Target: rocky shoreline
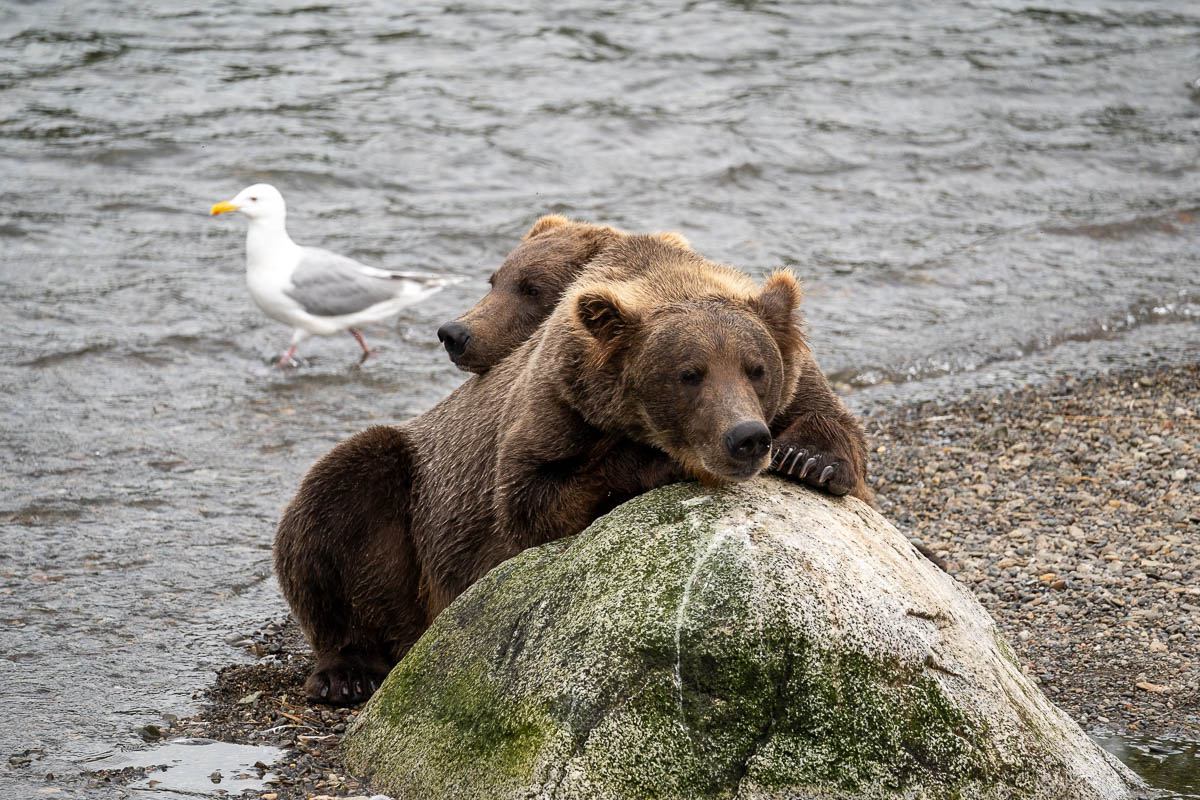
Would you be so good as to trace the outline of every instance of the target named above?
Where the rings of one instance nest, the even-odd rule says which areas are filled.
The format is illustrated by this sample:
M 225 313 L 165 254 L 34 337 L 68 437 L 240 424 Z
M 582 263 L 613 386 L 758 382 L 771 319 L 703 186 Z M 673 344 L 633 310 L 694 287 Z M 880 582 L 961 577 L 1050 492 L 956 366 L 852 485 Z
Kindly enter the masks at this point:
M 949 560 L 951 573 L 970 587 L 999 624 L 1047 695 L 1086 729 L 1200 739 L 1200 366 L 1074 379 L 1000 395 L 979 394 L 951 403 L 924 403 L 867 422 L 875 452 L 874 474 L 880 509 L 896 525 Z
M 970 586 L 996 620 L 1048 696 L 1088 730 L 1200 740 L 1200 411 L 1200 365 L 1066 380 L 1000 394 L 977 394 L 951 402 L 927 402 L 865 419 L 875 453 L 872 473 L 881 511 L 902 530 L 938 551 L 955 577 Z M 244 744 L 270 744 L 288 749 L 293 758 L 272 769 L 276 777 L 268 789 L 250 795 L 270 799 L 370 796 L 370 791 L 342 770 L 336 745 L 355 710 L 309 705 L 300 691 L 310 664 L 307 648 L 294 623 L 283 618 L 237 642 L 258 661 L 221 669 L 201 714 L 153 732 L 164 737 L 203 737 Z M 120 776 L 95 775 L 93 780 L 121 782 Z

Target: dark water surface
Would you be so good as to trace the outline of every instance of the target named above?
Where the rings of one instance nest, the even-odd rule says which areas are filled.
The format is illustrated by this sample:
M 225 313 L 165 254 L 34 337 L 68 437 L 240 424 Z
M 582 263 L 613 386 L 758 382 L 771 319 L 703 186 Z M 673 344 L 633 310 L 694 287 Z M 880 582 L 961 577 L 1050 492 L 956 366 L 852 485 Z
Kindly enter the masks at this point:
M 690 3 L 681 10 L 638 3 L 450 4 L 405 11 L 389 3 L 101 2 L 6 3 L 0 9 L 0 306 L 7 338 L 0 360 L 0 537 L 0 677 L 6 715 L 0 759 L 35 748 L 30 765 L 0 770 L 0 797 L 54 772 L 68 793 L 83 759 L 137 744 L 135 727 L 189 710 L 217 666 L 243 657 L 225 640 L 283 612 L 268 563 L 274 523 L 308 465 L 336 441 L 372 422 L 401 420 L 427 408 L 461 381 L 440 351 L 432 331 L 484 293 L 486 277 L 538 215 L 552 210 L 638 230 L 681 229 L 704 254 L 757 272 L 792 263 L 807 281 L 806 308 L 819 358 L 863 409 L 913 396 L 1124 364 L 1193 360 L 1200 345 L 1200 136 L 1200 5 L 1175 1 L 1029 2 Z M 251 305 L 243 278 L 243 218 L 207 218 L 207 207 L 255 181 L 274 182 L 290 201 L 292 235 L 385 266 L 445 271 L 470 278 L 366 335 L 381 353 L 360 367 L 349 335 L 305 344 L 303 368 L 285 373 L 271 367 L 290 334 Z

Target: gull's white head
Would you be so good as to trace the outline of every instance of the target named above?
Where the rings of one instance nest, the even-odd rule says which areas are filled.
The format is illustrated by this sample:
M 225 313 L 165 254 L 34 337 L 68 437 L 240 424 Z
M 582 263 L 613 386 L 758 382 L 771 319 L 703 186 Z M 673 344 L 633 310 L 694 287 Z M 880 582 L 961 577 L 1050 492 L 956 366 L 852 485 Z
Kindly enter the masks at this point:
M 268 184 L 255 184 L 244 189 L 230 200 L 218 203 L 212 207 L 211 214 L 216 215 L 231 211 L 239 211 L 252 219 L 273 218 L 283 219 L 286 213 L 286 205 L 280 192 L 274 187 Z

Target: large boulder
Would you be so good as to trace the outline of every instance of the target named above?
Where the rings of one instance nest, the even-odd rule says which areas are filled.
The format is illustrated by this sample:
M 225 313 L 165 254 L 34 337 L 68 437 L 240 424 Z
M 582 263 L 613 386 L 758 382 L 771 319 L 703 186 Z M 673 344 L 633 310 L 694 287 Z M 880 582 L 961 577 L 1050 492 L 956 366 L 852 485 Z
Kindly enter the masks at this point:
M 344 753 L 352 769 L 371 775 L 374 787 L 400 798 L 930 798 L 1061 798 L 1107 800 L 1143 796 L 1144 784 L 1096 745 L 1028 679 L 992 620 L 967 589 L 918 555 L 906 538 L 868 506 L 854 499 L 833 499 L 766 477 L 719 492 L 694 484 L 673 485 L 626 503 L 577 536 L 528 551 L 498 567 L 450 606 L 391 674 L 344 738 Z

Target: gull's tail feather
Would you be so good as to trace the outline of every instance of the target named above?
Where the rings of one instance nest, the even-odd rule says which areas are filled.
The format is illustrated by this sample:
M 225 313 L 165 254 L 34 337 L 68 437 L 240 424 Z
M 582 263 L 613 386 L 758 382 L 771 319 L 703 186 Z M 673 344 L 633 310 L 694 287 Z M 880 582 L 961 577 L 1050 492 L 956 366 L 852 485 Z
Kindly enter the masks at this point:
M 463 282 L 464 278 L 456 276 L 443 276 L 415 273 L 396 273 L 391 276 L 392 280 L 400 281 L 402 288 L 396 294 L 419 293 L 423 297 L 434 293 L 448 286 Z
M 372 267 L 359 264 L 359 269 L 365 274 L 378 278 L 393 280 L 407 280 L 444 286 L 463 281 L 465 277 L 455 276 L 448 276 L 438 273 L 419 271 L 393 270 Z
M 412 273 L 406 274 L 396 273 L 391 278 L 397 282 L 395 286 L 394 298 L 389 305 L 398 301 L 403 305 L 418 302 L 438 292 L 447 286 L 461 282 L 464 278 L 456 276 L 439 276 L 426 274 L 416 278 Z
M 462 282 L 467 279 L 459 276 L 449 276 L 418 273 L 395 273 L 391 278 L 399 280 L 410 280 L 425 286 L 442 288 Z

